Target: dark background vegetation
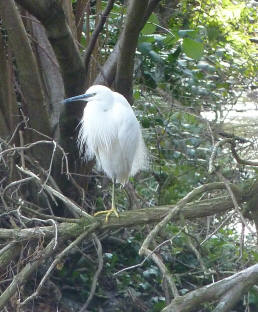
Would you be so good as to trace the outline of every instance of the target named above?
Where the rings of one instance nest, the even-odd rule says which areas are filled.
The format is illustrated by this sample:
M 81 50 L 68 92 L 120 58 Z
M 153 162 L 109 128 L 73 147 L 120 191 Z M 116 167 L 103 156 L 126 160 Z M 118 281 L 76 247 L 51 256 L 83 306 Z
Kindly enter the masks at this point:
M 0 310 L 5 312 L 18 311 L 153 311 L 186 311 L 245 312 L 258 311 L 258 240 L 257 123 L 257 17 L 255 1 L 165 0 L 96 1 L 86 0 L 9 0 L 0 2 L 0 266 Z M 123 94 L 133 106 L 140 121 L 150 157 L 150 169 L 133 177 L 125 188 L 117 188 L 117 201 L 121 218 L 111 217 L 107 224 L 102 217 L 93 217 L 94 212 L 110 208 L 110 181 L 94 168 L 94 162 L 84 163 L 80 160 L 76 144 L 78 125 L 85 103 L 72 103 L 64 107 L 61 102 L 64 98 L 80 94 L 93 84 L 104 84 Z

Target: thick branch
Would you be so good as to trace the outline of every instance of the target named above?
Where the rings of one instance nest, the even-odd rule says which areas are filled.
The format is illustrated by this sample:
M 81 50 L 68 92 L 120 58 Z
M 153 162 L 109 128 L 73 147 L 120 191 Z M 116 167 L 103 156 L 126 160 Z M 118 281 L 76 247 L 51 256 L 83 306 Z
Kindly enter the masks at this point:
M 66 95 L 67 97 L 82 93 L 84 91 L 85 77 L 85 71 L 84 66 L 77 43 L 67 23 L 64 11 L 62 5 L 62 1 L 52 0 L 40 0 L 36 1 L 32 0 L 16 0 L 23 8 L 27 10 L 41 22 L 45 28 L 49 40 L 53 48 L 61 70 L 63 78 Z M 73 137 L 75 134 L 75 129 L 81 117 L 84 106 L 82 102 L 75 105 L 73 103 L 61 106 L 60 111 L 61 111 L 59 123 L 60 129 L 60 142 L 65 150 L 69 153 L 70 165 L 71 170 L 74 170 L 73 166 L 77 160 L 75 155 L 77 151 L 75 140 Z M 65 189 L 65 181 L 58 178 L 59 186 Z M 56 173 L 59 178 L 59 169 L 58 167 Z
M 110 86 L 113 82 L 115 78 L 116 68 L 119 55 L 120 37 L 114 47 L 112 52 L 108 58 L 103 66 L 101 71 L 97 77 L 95 81 L 96 84 L 104 84 Z M 142 21 L 141 28 L 142 29 L 150 16 L 157 5 L 161 0 L 150 0 L 147 9 L 145 10 L 145 14 Z
M 108 223 L 103 222 L 105 218 L 101 216 L 95 217 L 96 222 L 99 222 L 98 232 L 102 232 L 108 230 L 117 229 L 127 227 L 134 227 L 138 225 L 154 223 L 161 221 L 169 212 L 174 206 L 170 205 L 165 206 L 160 206 L 152 208 L 148 208 L 131 211 L 126 211 L 119 214 L 119 219 L 115 216 L 110 216 Z M 213 215 L 217 213 L 225 212 L 234 208 L 231 197 L 229 196 L 221 196 L 221 197 L 204 200 L 186 204 L 180 211 L 184 218 L 191 219 Z M 44 236 L 47 237 L 53 237 L 55 230 L 53 226 L 47 226 L 43 227 L 39 227 L 23 229 L 0 229 L 0 238 L 4 239 L 25 240 Z M 89 225 L 89 221 L 85 218 L 81 218 L 81 222 L 71 223 L 62 223 L 58 225 L 58 237 L 72 238 L 79 235 L 84 231 L 85 227 Z M 242 201 L 241 194 L 234 193 L 240 202 Z M 178 220 L 178 215 L 175 215 L 171 220 Z
M 190 292 L 183 296 L 175 298 L 167 307 L 162 310 L 162 312 L 186 312 L 194 310 L 202 304 L 206 302 L 217 300 L 220 298 L 229 299 L 226 294 L 229 293 L 235 298 L 234 293 L 236 291 L 239 297 L 249 289 L 256 283 L 258 282 L 258 263 L 248 268 L 222 280 L 217 282 Z M 218 306 L 215 312 L 221 311 L 228 312 L 231 306 L 232 305 L 228 304 L 229 309 L 219 310 Z M 238 301 L 234 300 L 234 304 Z
M 134 60 L 138 39 L 139 34 L 142 27 L 143 22 L 143 18 L 148 4 L 148 0 L 131 0 L 129 3 L 125 22 L 124 27 L 120 36 L 119 41 L 119 56 L 117 62 L 116 74 L 115 81 L 115 89 L 122 94 L 131 102 L 132 90 L 132 85 L 134 65 Z
M 59 130 L 58 125 L 60 113 L 61 108 L 60 103 L 64 98 L 64 94 L 65 94 L 63 81 L 60 68 L 53 49 L 47 37 L 45 30 L 43 26 L 39 21 L 32 17 L 31 19 L 32 35 L 31 37 L 35 44 L 37 50 L 38 60 L 41 71 L 42 79 L 46 90 L 47 98 L 50 108 L 51 113 L 50 118 L 51 128 L 56 130 L 56 132 Z M 57 133 L 55 133 L 54 137 L 58 138 L 59 137 Z

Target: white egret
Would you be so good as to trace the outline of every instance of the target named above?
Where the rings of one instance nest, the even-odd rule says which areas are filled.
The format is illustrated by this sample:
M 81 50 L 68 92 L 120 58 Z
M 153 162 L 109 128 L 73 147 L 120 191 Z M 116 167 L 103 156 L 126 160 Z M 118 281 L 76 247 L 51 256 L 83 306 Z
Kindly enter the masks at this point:
M 139 170 L 146 168 L 147 162 L 147 154 L 145 145 L 142 136 L 141 128 L 132 108 L 124 96 L 111 90 L 107 87 L 100 85 L 93 85 L 84 94 L 69 98 L 64 100 L 64 103 L 81 100 L 88 102 L 85 108 L 81 122 L 78 138 L 78 143 L 80 152 L 84 159 L 89 160 L 96 157 L 97 164 L 98 168 L 103 170 L 113 183 L 112 192 L 112 204 L 110 210 L 97 212 L 95 215 L 106 214 L 106 221 L 113 212 L 118 218 L 118 213 L 115 204 L 115 183 L 118 182 L 125 186 L 130 176 L 134 176 Z

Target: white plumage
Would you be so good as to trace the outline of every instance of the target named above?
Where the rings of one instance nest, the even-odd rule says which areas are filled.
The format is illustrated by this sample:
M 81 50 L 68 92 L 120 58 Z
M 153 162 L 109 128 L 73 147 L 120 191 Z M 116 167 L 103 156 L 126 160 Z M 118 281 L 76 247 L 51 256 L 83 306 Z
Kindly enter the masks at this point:
M 88 102 L 84 110 L 78 138 L 79 147 L 82 155 L 88 159 L 92 159 L 95 155 L 96 157 L 98 168 L 102 168 L 109 178 L 123 184 L 123 185 L 128 181 L 129 177 L 134 175 L 141 169 L 146 168 L 146 150 L 139 123 L 130 105 L 122 94 L 112 91 L 107 87 L 99 85 L 94 85 L 87 90 L 85 94 L 95 94 L 87 98 Z
M 111 90 L 107 87 L 100 85 L 93 85 L 84 94 L 64 100 L 64 103 L 80 100 L 83 100 L 88 102 L 84 110 L 83 116 L 80 124 L 80 128 L 78 138 L 78 142 L 81 155 L 88 160 L 92 159 L 95 155 L 97 162 L 97 166 L 103 170 L 109 178 L 113 180 L 112 206 L 111 210 L 117 214 L 114 204 L 114 184 L 116 181 L 124 185 L 128 181 L 129 177 L 134 175 L 140 170 L 146 168 L 147 164 L 147 154 L 145 145 L 142 136 L 141 128 L 132 108 L 124 96 Z

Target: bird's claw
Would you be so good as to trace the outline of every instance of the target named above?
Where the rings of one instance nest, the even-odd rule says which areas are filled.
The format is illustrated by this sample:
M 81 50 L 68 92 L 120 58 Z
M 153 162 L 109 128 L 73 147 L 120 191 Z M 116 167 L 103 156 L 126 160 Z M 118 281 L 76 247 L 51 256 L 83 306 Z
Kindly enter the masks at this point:
M 105 223 L 107 223 L 109 218 L 112 213 L 116 214 L 114 215 L 119 218 L 119 215 L 116 208 L 114 207 L 113 206 L 110 210 L 100 211 L 95 213 L 94 216 L 105 214 L 106 214 L 105 221 Z

